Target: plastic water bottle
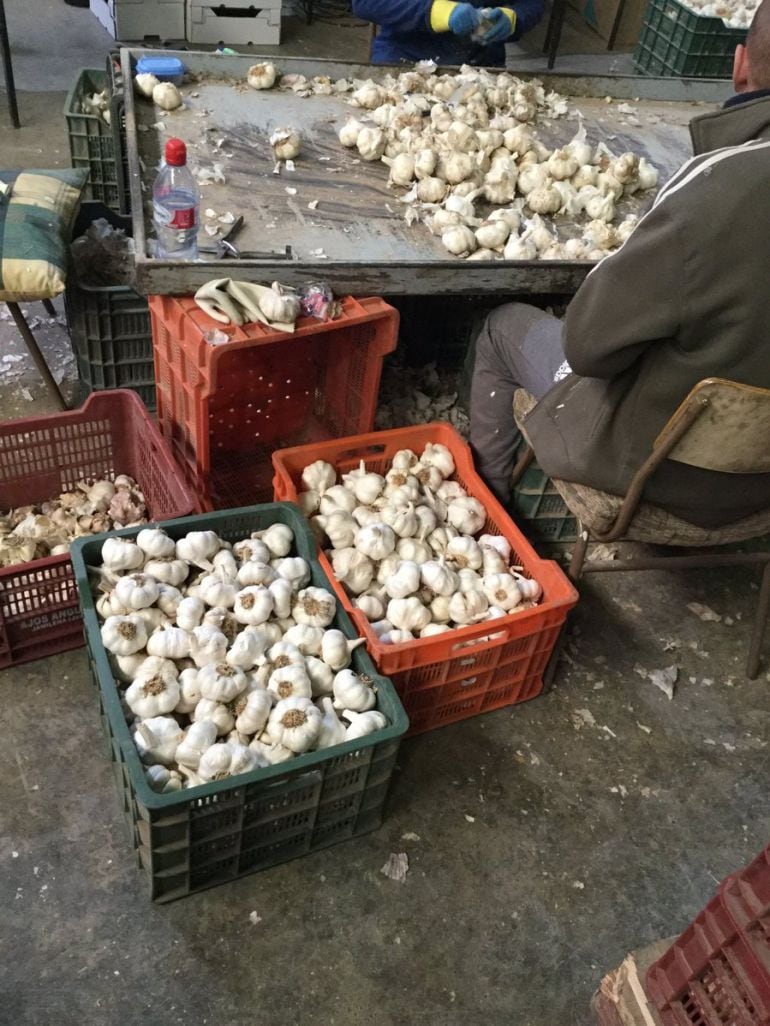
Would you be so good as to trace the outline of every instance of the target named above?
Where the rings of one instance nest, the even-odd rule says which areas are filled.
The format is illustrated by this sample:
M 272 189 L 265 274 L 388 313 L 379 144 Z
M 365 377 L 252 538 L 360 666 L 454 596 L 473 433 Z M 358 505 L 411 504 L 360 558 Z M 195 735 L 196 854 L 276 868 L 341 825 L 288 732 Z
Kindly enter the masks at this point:
M 195 260 L 198 256 L 197 240 L 200 198 L 194 179 L 187 165 L 186 145 L 181 139 L 171 138 L 166 141 L 165 162 L 156 179 L 153 191 L 154 222 L 157 238 L 156 257 L 184 260 Z

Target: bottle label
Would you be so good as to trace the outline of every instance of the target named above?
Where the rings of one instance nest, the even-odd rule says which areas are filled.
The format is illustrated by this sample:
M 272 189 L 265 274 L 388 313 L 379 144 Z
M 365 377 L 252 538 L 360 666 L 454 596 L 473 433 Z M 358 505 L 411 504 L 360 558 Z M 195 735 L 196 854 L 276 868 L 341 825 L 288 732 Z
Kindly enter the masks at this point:
M 185 209 L 175 210 L 173 216 L 169 222 L 169 227 L 180 229 L 190 229 L 195 227 L 195 207 Z

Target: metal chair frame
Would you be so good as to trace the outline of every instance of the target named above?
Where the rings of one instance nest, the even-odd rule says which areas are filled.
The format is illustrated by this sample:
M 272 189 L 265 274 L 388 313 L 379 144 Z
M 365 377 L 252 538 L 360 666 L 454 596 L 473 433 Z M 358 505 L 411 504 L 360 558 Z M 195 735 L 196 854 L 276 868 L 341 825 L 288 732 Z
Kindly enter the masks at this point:
M 583 573 L 618 572 L 665 569 L 670 570 L 727 566 L 763 565 L 760 588 L 745 671 L 750 680 L 756 678 L 759 671 L 760 655 L 770 608 L 770 552 L 701 552 L 691 555 L 645 555 L 619 561 L 607 560 L 585 561 L 589 544 L 623 541 L 642 500 L 646 484 L 659 465 L 668 457 L 710 406 L 710 400 L 699 392 L 702 387 L 713 383 L 716 379 L 706 379 L 694 388 L 668 421 L 653 445 L 652 452 L 633 477 L 613 524 L 603 532 L 588 528 L 574 511 L 578 521 L 578 537 L 574 546 L 568 571 L 569 578 L 576 584 Z M 527 447 L 518 460 L 513 472 L 513 484 L 517 483 L 536 455 L 525 434 Z M 552 682 L 565 638 L 564 629 L 545 672 L 544 682 L 548 687 Z

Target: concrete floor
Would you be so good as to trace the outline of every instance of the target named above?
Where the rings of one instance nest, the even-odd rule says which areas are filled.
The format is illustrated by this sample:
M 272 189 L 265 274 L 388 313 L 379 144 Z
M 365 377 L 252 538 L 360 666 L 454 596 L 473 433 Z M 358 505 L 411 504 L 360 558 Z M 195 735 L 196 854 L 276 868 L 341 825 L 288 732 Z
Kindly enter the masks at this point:
M 385 824 L 377 833 L 162 908 L 150 905 L 127 839 L 81 650 L 7 671 L 0 676 L 5 742 L 0 748 L 0 951 L 0 1022 L 17 1026 L 163 1023 L 284 1026 L 387 1026 L 417 1023 L 439 1026 L 586 1026 L 590 996 L 604 972 L 620 962 L 627 950 L 680 930 L 711 896 L 721 878 L 747 860 L 767 842 L 768 676 L 749 683 L 741 673 L 757 584 L 738 573 L 612 575 L 586 584 L 555 691 L 536 700 L 407 741 L 402 748 Z M 63 82 L 51 80 L 20 98 L 27 128 L 3 134 L 0 165 L 66 163 L 60 117 Z M 32 365 L 1 359 L 0 416 L 5 419 L 47 408 Z M 41 343 L 69 388 L 74 373 L 62 324 L 41 324 Z M 670 702 L 645 674 L 674 664 L 679 668 L 676 694 Z M 379 872 L 390 853 L 407 852 L 410 869 L 402 885 Z M 7 323 L 0 320 L 1 354 L 24 355 Z M 694 601 L 713 608 L 723 619 L 704 623 L 686 607 Z M 78 54 L 75 68 L 101 56 Z M 24 45 L 51 45 L 26 35 Z

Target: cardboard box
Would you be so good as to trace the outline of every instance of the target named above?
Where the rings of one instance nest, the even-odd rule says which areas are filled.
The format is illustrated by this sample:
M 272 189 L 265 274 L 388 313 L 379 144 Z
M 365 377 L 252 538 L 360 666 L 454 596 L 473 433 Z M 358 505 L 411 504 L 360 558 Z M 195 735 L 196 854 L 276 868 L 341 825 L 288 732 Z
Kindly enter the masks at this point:
M 640 36 L 647 0 L 593 0 L 570 0 L 571 4 L 582 14 L 586 22 L 608 43 L 616 17 L 623 2 L 623 8 L 617 33 L 612 49 L 626 49 L 635 46 Z

